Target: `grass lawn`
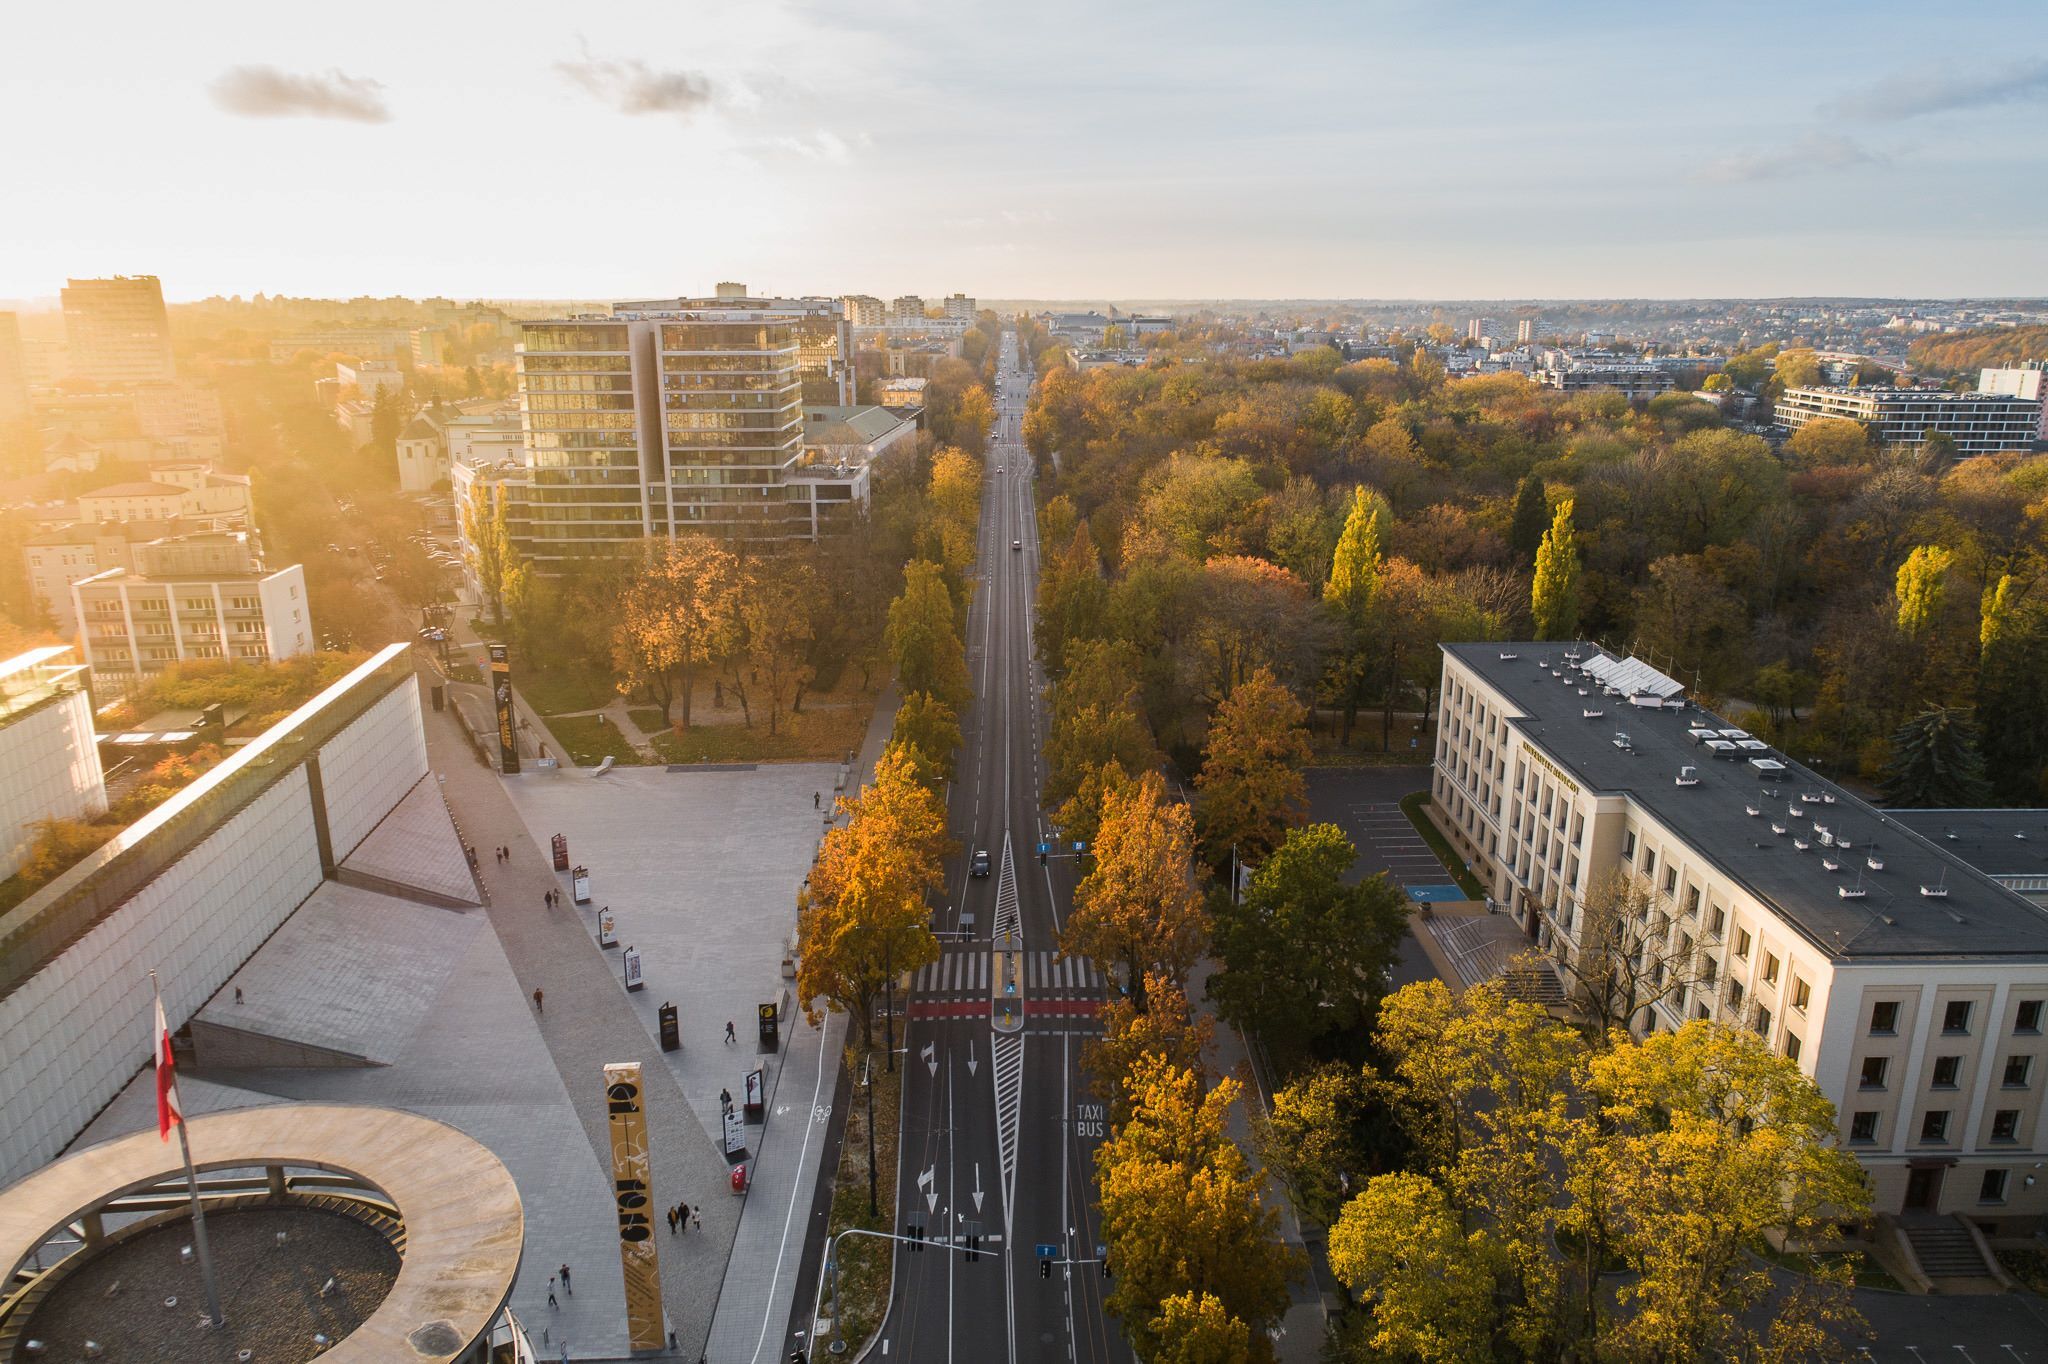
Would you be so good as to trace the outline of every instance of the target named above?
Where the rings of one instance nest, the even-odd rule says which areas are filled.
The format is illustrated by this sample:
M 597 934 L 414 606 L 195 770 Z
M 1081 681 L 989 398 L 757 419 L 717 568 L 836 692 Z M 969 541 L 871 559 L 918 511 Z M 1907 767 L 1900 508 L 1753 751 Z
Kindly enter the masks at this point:
M 1480 883 L 1465 869 L 1463 861 L 1455 852 L 1427 813 L 1429 794 L 1425 791 L 1412 793 L 1402 798 L 1399 803 L 1413 825 L 1470 900 L 1483 900 L 1486 893 Z
M 872 711 L 871 698 L 859 697 L 842 706 L 809 710 L 798 716 L 783 715 L 776 735 L 770 736 L 765 719 L 758 718 L 751 728 L 739 725 L 696 726 L 681 734 L 665 731 L 653 736 L 656 749 L 664 760 L 676 763 L 786 761 L 840 761 L 861 745 Z
M 1900 1292 L 1907 1290 L 1873 1258 L 1858 1251 L 1836 1251 L 1813 1255 L 1765 1250 L 1761 1251 L 1762 1257 L 1778 1267 L 1800 1274 L 1811 1273 L 1816 1261 L 1824 1264 L 1847 1263 L 1855 1287 Z
M 521 668 L 515 658 L 513 670 L 514 685 L 530 706 L 538 713 L 544 716 L 601 708 L 616 697 L 610 676 L 602 672 L 568 668 L 544 670 Z
M 568 750 L 571 758 L 579 765 L 594 765 L 610 755 L 620 766 L 645 762 L 613 725 L 594 716 L 574 717 L 552 717 L 547 720 L 547 727 Z
M 1382 747 L 1381 718 L 1377 712 L 1359 714 L 1348 745 L 1339 741 L 1341 722 L 1333 713 L 1318 714 L 1311 725 L 1309 766 L 1366 766 L 1424 764 L 1432 761 L 1434 744 L 1425 727 L 1416 716 L 1397 713 L 1387 745 Z
M 852 1228 L 890 1232 L 894 1219 L 901 1070 L 886 1072 L 879 1050 L 873 1059 L 874 1113 L 878 1215 L 869 1212 L 867 1151 L 868 1133 L 867 1093 L 859 1083 L 861 1074 L 856 1043 L 848 1048 L 845 1062 L 854 1081 L 835 1181 L 828 1235 Z M 891 1289 L 893 1243 L 866 1237 L 848 1237 L 839 1244 L 839 1289 L 843 1303 L 839 1330 L 851 1356 L 878 1329 L 886 1312 Z
M 661 732 L 668 727 L 664 721 L 660 710 L 655 708 L 631 708 L 628 713 L 633 723 L 639 727 L 644 734 L 653 735 Z

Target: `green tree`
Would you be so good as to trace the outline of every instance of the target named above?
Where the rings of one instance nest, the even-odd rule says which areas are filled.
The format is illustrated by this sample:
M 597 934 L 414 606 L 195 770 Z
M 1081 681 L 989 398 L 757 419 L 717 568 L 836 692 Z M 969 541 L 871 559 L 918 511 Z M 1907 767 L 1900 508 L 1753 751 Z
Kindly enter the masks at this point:
M 1270 1115 L 1254 1109 L 1251 1117 L 1254 1142 L 1261 1167 L 1287 1189 L 1291 1201 L 1303 1218 L 1325 1226 L 1334 1225 L 1348 1197 L 1348 1183 L 1355 1174 L 1362 1182 L 1369 1160 L 1355 1137 L 1377 1099 L 1372 1076 L 1356 1067 L 1332 1061 L 1305 1072 L 1273 1092 Z
M 1351 506 L 1338 541 L 1324 595 L 1349 617 L 1361 617 L 1370 607 L 1377 589 L 1392 521 L 1391 511 L 1385 499 L 1376 492 L 1361 486 L 1354 488 Z
M 464 557 L 492 613 L 493 625 L 503 627 L 507 608 L 516 603 L 527 580 L 528 568 L 510 537 L 503 500 L 487 495 L 472 496 L 464 510 L 462 545 Z
M 886 639 L 894 671 L 905 690 L 931 695 L 956 710 L 972 696 L 972 686 L 957 630 L 954 602 L 939 564 L 919 559 L 905 567 L 903 592 L 889 606 Z
M 1220 896 L 1215 908 L 1213 934 L 1223 969 L 1211 978 L 1209 990 L 1224 1018 L 1251 1029 L 1282 1056 L 1306 1051 L 1322 1038 L 1353 1036 L 1370 1024 L 1408 922 L 1406 894 L 1381 874 L 1352 885 L 1344 881 L 1356 859 L 1356 850 L 1336 825 L 1316 824 L 1292 830 L 1255 872 L 1241 904 Z
M 1577 537 L 1572 520 L 1574 501 L 1568 498 L 1560 502 L 1537 550 L 1531 602 L 1538 638 L 1548 640 L 1569 639 L 1576 636 L 1580 609 L 1579 581 L 1581 568 Z
M 1884 794 L 1887 805 L 1911 808 L 1968 808 L 1983 805 L 1988 795 L 1983 758 L 1978 746 L 1975 728 L 1966 710 L 1959 708 L 1937 708 L 1908 719 L 1892 736 L 1891 757 L 1884 774 Z
M 1483 1233 L 1466 1231 L 1461 1213 L 1435 1181 L 1415 1173 L 1376 1176 L 1344 1209 L 1328 1240 L 1331 1272 L 1355 1294 L 1372 1302 L 1370 1345 L 1377 1359 L 1412 1359 L 1425 1364 L 1488 1364 L 1495 1359 L 1491 1326 L 1496 1317 L 1494 1257 Z
M 1262 666 L 1220 702 L 1208 738 L 1202 769 L 1194 782 L 1200 795 L 1200 823 L 1204 855 L 1212 867 L 1262 861 L 1306 811 L 1306 784 L 1300 770 L 1310 756 L 1305 707 Z
M 1521 479 L 1517 489 L 1509 533 L 1509 546 L 1519 561 L 1533 562 L 1551 520 L 1551 516 L 1543 480 L 1532 474 Z
M 890 743 L 906 747 L 914 753 L 921 772 L 928 776 L 927 784 L 935 786 L 953 778 L 956 751 L 961 743 L 961 733 L 956 717 L 944 703 L 924 693 L 912 692 L 903 698 L 896 715 Z

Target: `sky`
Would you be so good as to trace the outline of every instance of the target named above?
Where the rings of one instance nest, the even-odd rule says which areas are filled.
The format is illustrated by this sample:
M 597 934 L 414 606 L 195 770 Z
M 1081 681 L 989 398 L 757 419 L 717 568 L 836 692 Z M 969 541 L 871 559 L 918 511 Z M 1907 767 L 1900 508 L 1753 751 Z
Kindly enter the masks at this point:
M 1925 3 L 1444 3 L 1440 0 L 1026 0 L 704 0 L 303 4 L 108 1 L 8 7 L 0 33 L 0 299 L 53 296 L 67 276 L 156 273 L 172 300 L 258 292 L 558 299 L 696 293 L 729 278 L 760 292 L 1086 299 L 2048 295 L 2048 32 L 2038 0 Z

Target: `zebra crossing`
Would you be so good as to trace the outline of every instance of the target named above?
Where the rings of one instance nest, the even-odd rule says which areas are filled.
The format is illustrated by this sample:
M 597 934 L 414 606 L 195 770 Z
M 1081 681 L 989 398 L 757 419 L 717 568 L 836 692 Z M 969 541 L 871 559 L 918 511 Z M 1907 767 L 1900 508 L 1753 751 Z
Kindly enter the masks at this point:
M 947 953 L 915 973 L 914 990 L 917 997 L 986 996 L 990 991 L 990 953 L 986 950 Z M 1101 993 L 1105 979 L 1092 962 L 1084 958 L 1059 959 L 1054 951 L 1025 952 L 1025 992 L 1031 996 L 1066 993 Z

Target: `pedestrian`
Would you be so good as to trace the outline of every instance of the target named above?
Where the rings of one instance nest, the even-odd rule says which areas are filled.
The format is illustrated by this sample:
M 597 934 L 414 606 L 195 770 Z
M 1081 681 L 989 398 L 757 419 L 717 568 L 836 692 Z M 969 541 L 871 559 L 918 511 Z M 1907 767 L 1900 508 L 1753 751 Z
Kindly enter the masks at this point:
M 676 1209 L 673 1207 L 667 1210 L 666 1217 L 672 1236 L 677 1234 L 679 1221 Z
M 544 997 L 542 987 L 535 986 L 532 996 L 536 1007 L 537 1013 L 544 1013 Z
M 668 1344 L 671 1352 L 675 1352 L 678 1348 L 677 1332 L 672 1326 L 668 1332 Z
M 548 1304 L 551 1309 L 557 1309 L 559 1306 L 555 1291 L 555 1278 L 551 1276 L 548 1287 Z
M 692 1228 L 701 1232 L 701 1206 L 690 1209 L 690 1224 Z
M 814 790 L 814 810 L 821 809 L 821 792 Z
M 559 1274 L 563 1285 L 569 1296 L 573 1296 L 573 1288 L 570 1267 L 564 1262 L 560 1267 Z
M 685 1234 L 689 1229 L 689 1218 L 692 1211 L 687 1202 L 680 1202 L 673 1212 L 680 1227 Z
M 728 1045 L 736 1044 L 736 1033 L 734 1021 L 728 1020 L 725 1029 L 724 1042 Z
M 732 1099 L 728 1089 L 722 1088 L 720 1097 L 723 1111 L 729 1112 L 732 1106 Z

